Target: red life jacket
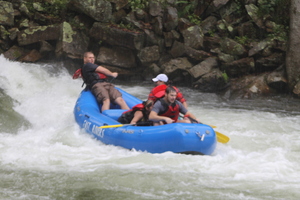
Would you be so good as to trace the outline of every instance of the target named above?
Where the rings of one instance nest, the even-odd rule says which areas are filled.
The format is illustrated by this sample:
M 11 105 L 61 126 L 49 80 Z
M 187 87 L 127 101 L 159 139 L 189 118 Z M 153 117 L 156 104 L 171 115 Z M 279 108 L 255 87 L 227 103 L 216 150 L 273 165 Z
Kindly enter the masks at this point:
M 144 105 L 141 103 L 139 104 L 138 104 L 132 107 L 131 109 L 124 112 L 121 114 L 124 114 L 128 112 L 134 111 L 138 111 L 138 110 L 142 111 L 144 109 Z
M 163 84 L 163 85 L 156 86 L 156 87 L 152 89 L 148 96 L 148 100 L 152 100 L 154 102 L 158 99 L 164 97 L 165 93 L 165 89 L 167 88 L 167 85 Z
M 77 69 L 73 75 L 73 79 L 82 78 L 82 74 L 81 69 L 80 67 L 78 70 Z M 105 79 L 108 77 L 106 75 L 102 73 L 96 72 L 98 75 L 100 79 Z
M 148 100 L 152 100 L 154 102 L 158 99 L 163 98 L 165 94 L 165 91 L 168 86 L 164 84 L 162 85 L 156 86 L 156 87 L 152 89 L 148 96 Z M 176 90 L 177 94 L 176 100 L 180 101 L 182 103 L 186 101 L 179 89 L 174 86 L 172 87 Z
M 180 108 L 177 102 L 176 101 L 173 103 L 169 105 L 163 100 L 165 99 L 160 99 L 161 103 L 164 108 L 164 110 L 158 113 L 158 115 L 163 116 L 164 116 L 168 117 L 172 119 L 176 122 L 178 120 L 179 114 L 180 113 L 179 108 Z

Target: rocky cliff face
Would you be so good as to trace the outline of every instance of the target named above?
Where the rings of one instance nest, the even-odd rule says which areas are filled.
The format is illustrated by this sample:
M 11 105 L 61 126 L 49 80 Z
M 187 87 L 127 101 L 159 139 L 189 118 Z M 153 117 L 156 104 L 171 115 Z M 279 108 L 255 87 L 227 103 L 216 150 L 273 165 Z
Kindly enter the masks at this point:
M 285 17 L 289 10 L 289 3 L 283 0 L 279 1 L 251 0 L 242 1 L 238 0 L 183 1 L 169 0 L 154 0 L 150 1 L 120 0 L 10 0 L 0 2 L 0 28 L 1 34 L 0 51 L 5 57 L 22 62 L 29 62 L 67 60 L 71 74 L 82 65 L 82 56 L 85 51 L 94 51 L 98 63 L 120 74 L 119 78 L 134 81 L 141 81 L 148 80 L 159 73 L 166 73 L 175 85 L 187 85 L 205 92 L 221 92 L 230 98 L 241 97 L 249 98 L 256 95 L 280 93 L 285 93 L 289 92 L 285 63 L 285 56 L 287 49 L 288 32 L 287 26 L 289 18 Z M 299 91 L 292 87 L 294 94 L 299 95 Z

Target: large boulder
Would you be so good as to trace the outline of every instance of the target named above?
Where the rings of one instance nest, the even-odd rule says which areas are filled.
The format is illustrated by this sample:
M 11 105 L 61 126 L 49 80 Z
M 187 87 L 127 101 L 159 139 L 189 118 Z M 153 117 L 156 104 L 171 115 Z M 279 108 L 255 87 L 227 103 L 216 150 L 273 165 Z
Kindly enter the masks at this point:
M 168 74 L 170 74 L 176 71 L 177 70 L 181 70 L 188 71 L 191 67 L 192 69 L 192 64 L 190 63 L 186 57 L 180 57 L 182 58 L 173 59 L 168 62 L 167 62 L 162 65 L 163 73 Z
M 145 37 L 144 33 L 142 32 L 131 31 L 107 24 L 103 24 L 99 22 L 95 22 L 92 27 L 90 31 L 90 36 L 97 40 L 105 42 L 111 45 L 113 45 L 125 47 L 131 49 L 136 49 L 140 50 L 144 47 L 144 43 Z
M 189 70 L 190 74 L 196 79 L 197 79 L 206 74 L 212 71 L 212 69 L 217 67 L 218 63 L 216 58 L 214 57 L 209 57 L 200 63 L 194 66 L 190 69 Z
M 69 3 L 69 8 L 85 14 L 89 16 L 97 21 L 102 22 L 108 22 L 112 17 L 112 6 L 110 2 L 105 0 L 71 0 Z
M 154 63 L 159 60 L 160 57 L 159 48 L 156 44 L 155 46 L 147 47 L 146 47 L 142 49 L 141 50 L 138 54 L 139 55 L 137 55 L 139 59 L 143 65 L 147 65 L 153 63 Z
M 10 48 L 10 49 L 3 53 L 4 57 L 9 59 L 12 60 L 16 60 L 20 58 L 21 56 L 26 55 L 24 54 L 28 52 L 23 48 L 15 45 Z
M 226 81 L 224 78 L 223 74 L 219 69 L 215 68 L 205 74 L 199 79 L 195 82 L 193 83 L 193 87 L 196 89 L 198 89 L 203 92 L 217 92 L 223 90 L 227 85 Z
M 293 93 L 299 97 L 300 97 L 300 81 L 298 81 L 298 83 L 294 86 L 293 91 Z
M 74 31 L 72 27 L 69 23 L 65 22 L 61 24 L 60 29 L 60 36 L 58 42 L 57 40 L 56 48 L 55 52 L 57 57 L 66 56 L 70 58 L 76 59 L 80 59 L 83 55 L 86 50 L 87 50 L 89 42 L 89 38 L 81 31 Z
M 243 56 L 247 54 L 247 52 L 244 46 L 236 41 L 232 39 L 228 38 L 224 38 L 221 42 L 221 50 L 225 53 L 236 56 Z
M 182 33 L 184 40 L 184 44 L 189 47 L 196 49 L 202 49 L 203 47 L 203 45 L 204 35 L 200 26 L 194 25 L 196 26 L 192 26 L 182 31 Z
M 167 6 L 165 15 L 163 23 L 164 28 L 167 32 L 173 30 L 177 27 L 178 23 L 178 18 L 177 9 L 175 7 Z
M 230 76 L 234 77 L 240 75 L 246 75 L 250 73 L 252 71 L 254 71 L 255 67 L 255 62 L 253 58 L 251 57 L 248 57 L 237 60 L 233 60 L 235 61 L 229 63 L 225 63 L 222 65 L 222 69 Z
M 136 67 L 136 60 L 133 52 L 132 51 L 132 50 L 122 47 L 116 47 L 118 46 L 110 48 L 104 47 L 102 47 L 100 48 L 99 53 L 96 59 L 98 63 L 99 62 L 107 65 L 120 67 L 123 68 L 132 68 Z
M 32 50 L 17 60 L 19 60 L 21 62 L 32 62 L 32 63 L 36 62 L 42 58 L 42 56 L 40 52 L 34 49 Z
M 13 26 L 14 24 L 14 13 L 13 4 L 9 2 L 4 1 L 0 1 L 0 25 L 4 25 Z
M 5 94 L 5 92 L 0 87 L 0 114 L 1 112 L 0 119 L 1 123 L 0 130 L 1 133 L 11 133 L 16 134 L 19 130 L 20 128 L 25 129 L 29 128 L 31 125 L 29 121 L 23 116 L 21 115 L 13 109 L 14 106 L 17 102 L 9 96 Z
M 22 46 L 35 43 L 40 41 L 51 40 L 58 40 L 60 35 L 60 26 L 58 25 L 50 25 L 48 26 L 36 26 L 28 28 L 24 30 L 18 32 L 18 43 L 21 47 Z
M 276 70 L 272 72 L 266 76 L 266 82 L 268 85 L 269 86 L 279 92 L 283 92 L 286 91 L 288 85 L 287 84 L 287 80 L 284 72 L 281 68 L 280 70 Z

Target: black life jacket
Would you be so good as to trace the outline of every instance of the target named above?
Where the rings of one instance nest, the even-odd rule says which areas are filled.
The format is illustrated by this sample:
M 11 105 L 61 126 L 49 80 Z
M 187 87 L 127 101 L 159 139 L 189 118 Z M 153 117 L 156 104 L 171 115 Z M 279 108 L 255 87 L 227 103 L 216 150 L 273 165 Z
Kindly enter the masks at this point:
M 148 121 L 148 114 L 146 110 L 144 105 L 141 103 L 136 105 L 129 110 L 122 113 L 122 114 L 118 119 L 119 122 L 125 124 L 129 124 L 133 118 L 136 111 L 142 111 L 143 115 L 143 116 L 138 122 L 144 121 Z
M 86 71 L 81 68 L 81 74 L 85 84 L 86 84 L 88 88 L 89 87 L 90 90 L 91 88 L 95 83 L 99 82 L 103 82 L 107 81 L 107 76 L 105 74 L 93 71 Z
M 169 105 L 163 100 L 165 99 L 159 99 L 159 100 L 161 103 L 164 109 L 164 110 L 158 113 L 159 114 L 157 115 L 164 116 L 168 117 L 172 119 L 176 122 L 178 119 L 179 115 L 180 111 L 179 113 L 179 107 L 180 109 L 178 102 L 177 104 L 177 100 L 173 103 Z

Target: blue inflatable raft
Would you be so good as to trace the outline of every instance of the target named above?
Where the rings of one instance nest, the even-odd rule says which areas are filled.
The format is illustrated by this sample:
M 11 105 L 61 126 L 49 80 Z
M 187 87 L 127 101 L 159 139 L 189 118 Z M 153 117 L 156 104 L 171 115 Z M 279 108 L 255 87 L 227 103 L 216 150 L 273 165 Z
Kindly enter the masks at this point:
M 79 126 L 98 140 L 106 144 L 118 146 L 128 149 L 134 149 L 138 151 L 143 151 L 151 153 L 161 153 L 170 151 L 176 153 L 195 154 L 208 155 L 212 154 L 216 147 L 217 140 L 215 131 L 210 126 L 202 124 L 196 124 L 176 123 L 157 126 L 141 126 L 125 125 L 123 126 L 117 121 L 118 117 L 126 110 L 122 110 L 116 105 L 111 105 L 111 109 L 100 113 L 100 106 L 93 95 L 90 91 L 82 91 L 76 103 L 74 110 L 75 119 Z M 124 99 L 130 108 L 143 101 L 133 96 L 121 89 L 117 88 L 122 94 Z M 120 124 L 120 127 L 104 128 L 100 128 L 101 126 L 110 125 L 117 125 Z

